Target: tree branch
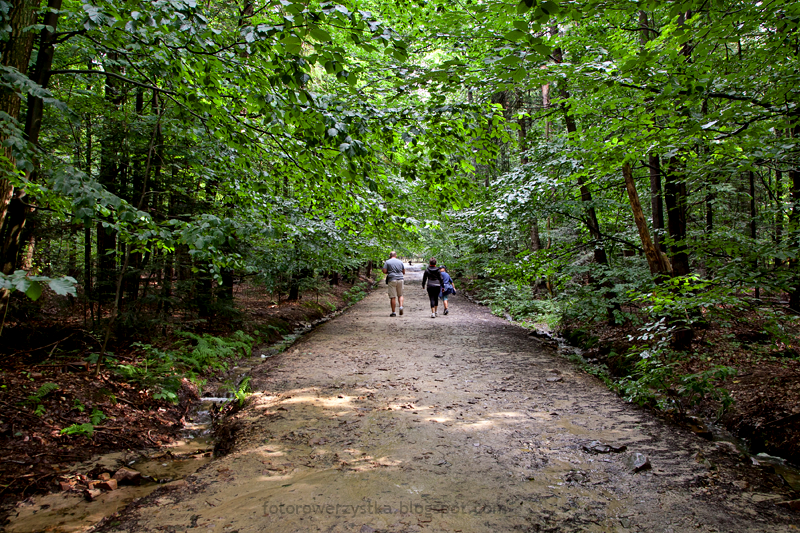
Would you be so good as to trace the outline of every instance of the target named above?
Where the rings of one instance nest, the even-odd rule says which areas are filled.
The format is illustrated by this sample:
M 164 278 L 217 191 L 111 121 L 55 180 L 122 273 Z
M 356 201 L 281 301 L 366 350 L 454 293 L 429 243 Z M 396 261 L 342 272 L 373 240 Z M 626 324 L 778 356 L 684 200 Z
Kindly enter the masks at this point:
M 50 71 L 50 75 L 65 74 L 103 75 L 115 78 L 130 84 L 151 90 L 174 96 L 179 96 L 179 93 L 173 91 L 142 83 L 112 72 L 107 71 L 80 69 L 68 69 L 66 70 L 56 70 Z

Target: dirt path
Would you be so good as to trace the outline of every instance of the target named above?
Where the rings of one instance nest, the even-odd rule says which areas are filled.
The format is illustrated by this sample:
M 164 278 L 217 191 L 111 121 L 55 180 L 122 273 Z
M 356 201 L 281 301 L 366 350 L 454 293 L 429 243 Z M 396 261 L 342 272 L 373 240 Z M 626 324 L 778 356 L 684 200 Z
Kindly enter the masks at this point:
M 451 315 L 431 319 L 418 271 L 407 279 L 405 317 L 389 318 L 388 300 L 382 286 L 342 316 L 322 326 L 274 362 L 255 371 L 252 385 L 259 390 L 231 427 L 232 451 L 189 478 L 185 486 L 158 492 L 102 526 L 102 531 L 329 532 L 674 531 L 796 531 L 797 515 L 775 505 L 778 480 L 731 453 L 729 445 L 708 442 L 664 424 L 617 398 L 593 377 L 585 375 L 520 330 L 458 296 L 453 301 Z M 581 447 L 594 440 L 628 448 L 624 453 L 590 454 Z M 647 455 L 653 469 L 634 474 L 626 462 L 635 452 Z

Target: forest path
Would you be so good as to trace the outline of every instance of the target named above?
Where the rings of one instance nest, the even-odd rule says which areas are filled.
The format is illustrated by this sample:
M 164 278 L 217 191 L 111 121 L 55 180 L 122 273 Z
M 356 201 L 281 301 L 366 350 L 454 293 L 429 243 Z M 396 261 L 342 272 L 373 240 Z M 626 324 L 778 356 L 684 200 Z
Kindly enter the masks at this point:
M 237 416 L 231 431 L 235 441 L 232 451 L 187 479 L 186 485 L 156 493 L 100 527 L 102 531 L 312 532 L 353 532 L 656 531 L 794 531 L 790 516 L 776 507 L 769 491 L 740 490 L 732 484 L 742 472 L 724 467 L 710 469 L 708 459 L 727 445 L 708 442 L 664 424 L 621 400 L 600 383 L 513 326 L 457 295 L 452 301 L 451 314 L 432 319 L 418 271 L 407 274 L 405 316 L 390 318 L 384 285 L 341 316 L 319 327 L 282 355 L 254 372 L 252 385 L 259 392 Z M 595 440 L 629 449 L 625 453 L 589 454 L 581 446 Z M 625 460 L 636 452 L 649 456 L 653 469 L 633 474 Z

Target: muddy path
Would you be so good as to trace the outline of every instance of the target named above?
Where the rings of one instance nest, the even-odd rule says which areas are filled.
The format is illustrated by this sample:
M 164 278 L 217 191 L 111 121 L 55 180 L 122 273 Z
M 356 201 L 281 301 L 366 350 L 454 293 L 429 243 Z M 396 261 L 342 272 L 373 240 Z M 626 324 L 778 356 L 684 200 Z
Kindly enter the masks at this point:
M 419 271 L 407 276 L 405 315 L 391 319 L 383 286 L 347 312 L 308 335 L 279 358 L 254 369 L 252 385 L 258 392 L 227 426 L 229 452 L 187 479 L 185 484 L 158 491 L 101 525 L 100 531 L 306 532 L 523 531 L 797 531 L 798 515 L 775 503 L 797 497 L 775 475 L 763 471 L 723 443 L 714 443 L 669 426 L 616 397 L 601 384 L 517 328 L 459 296 L 452 300 L 450 315 L 431 318 Z M 589 453 L 583 448 L 594 440 L 628 450 L 616 453 Z M 634 473 L 630 462 L 637 452 L 646 456 L 653 468 Z

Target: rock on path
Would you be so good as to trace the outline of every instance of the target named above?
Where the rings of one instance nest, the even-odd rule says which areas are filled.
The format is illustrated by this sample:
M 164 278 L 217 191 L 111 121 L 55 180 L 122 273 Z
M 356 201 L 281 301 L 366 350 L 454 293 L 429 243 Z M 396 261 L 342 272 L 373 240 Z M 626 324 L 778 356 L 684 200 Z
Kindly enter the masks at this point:
M 676 531 L 793 531 L 796 515 L 773 504 L 782 496 L 734 487 L 738 469 L 720 468 L 704 458 L 719 452 L 720 446 L 669 426 L 619 399 L 594 378 L 578 370 L 520 330 L 459 296 L 452 299 L 452 314 L 431 319 L 419 272 L 407 276 L 405 316 L 390 318 L 384 285 L 338 318 L 320 327 L 278 358 L 253 371 L 254 395 L 226 430 L 230 452 L 188 479 L 185 486 L 155 493 L 99 528 L 103 531 L 332 532 Z M 636 472 L 629 464 L 636 453 L 647 457 L 652 467 Z

